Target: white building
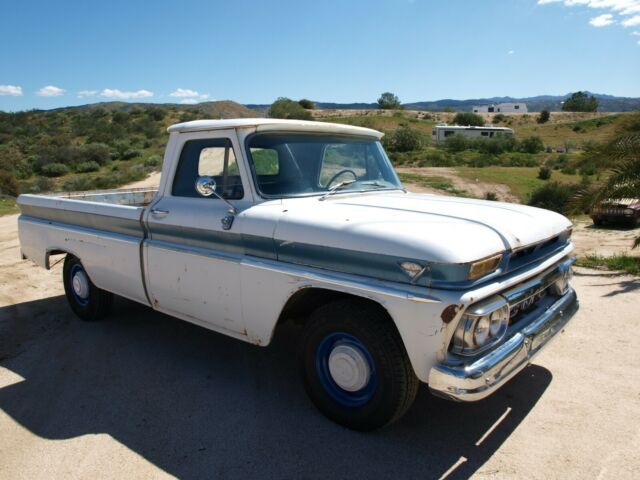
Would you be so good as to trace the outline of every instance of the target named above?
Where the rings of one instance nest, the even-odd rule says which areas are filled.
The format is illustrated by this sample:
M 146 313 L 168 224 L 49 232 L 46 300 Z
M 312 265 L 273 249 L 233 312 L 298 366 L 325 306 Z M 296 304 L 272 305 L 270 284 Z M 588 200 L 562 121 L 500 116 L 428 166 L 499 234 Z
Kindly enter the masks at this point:
M 474 106 L 472 111 L 475 113 L 528 113 L 527 107 L 525 103 L 500 103 L 498 104 L 492 104 L 488 105 Z
M 458 134 L 468 137 L 491 138 L 497 135 L 513 135 L 514 131 L 510 128 L 489 126 L 489 125 L 481 127 L 477 126 L 452 126 L 444 124 L 435 126 L 432 131 L 432 138 L 435 143 L 439 143 L 444 141 L 450 136 Z

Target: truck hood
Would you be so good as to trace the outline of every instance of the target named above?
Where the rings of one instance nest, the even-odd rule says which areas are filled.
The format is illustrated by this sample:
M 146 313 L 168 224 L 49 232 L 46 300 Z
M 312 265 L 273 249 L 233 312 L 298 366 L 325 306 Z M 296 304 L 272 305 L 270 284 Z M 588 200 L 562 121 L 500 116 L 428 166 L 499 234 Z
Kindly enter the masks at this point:
M 424 194 L 413 194 L 397 192 L 377 192 L 373 193 L 337 194 L 320 201 L 318 197 L 289 199 L 283 200 L 280 206 L 282 212 L 274 232 L 275 249 L 279 256 L 298 247 L 313 246 L 341 251 L 354 251 L 436 263 L 467 263 L 508 250 L 516 249 L 554 237 L 571 226 L 571 222 L 561 215 L 550 211 L 516 204 Z

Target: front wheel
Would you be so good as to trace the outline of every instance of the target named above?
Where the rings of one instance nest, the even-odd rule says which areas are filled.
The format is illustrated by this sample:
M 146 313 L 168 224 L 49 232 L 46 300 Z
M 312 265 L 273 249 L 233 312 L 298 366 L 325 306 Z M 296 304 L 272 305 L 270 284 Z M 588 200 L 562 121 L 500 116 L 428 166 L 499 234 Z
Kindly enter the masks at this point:
M 399 419 L 413 403 L 419 383 L 410 363 L 401 338 L 390 318 L 381 309 L 364 302 L 347 300 L 333 302 L 321 307 L 313 313 L 305 326 L 300 348 L 299 357 L 305 389 L 313 402 L 322 413 L 337 423 L 355 430 L 368 431 L 382 427 Z
M 111 308 L 113 296 L 111 293 L 97 287 L 92 283 L 81 262 L 78 258 L 72 255 L 68 254 L 65 259 L 63 270 L 63 280 L 66 297 L 71 308 L 75 314 L 83 320 L 88 321 L 93 321 L 101 319 L 105 317 L 109 314 Z

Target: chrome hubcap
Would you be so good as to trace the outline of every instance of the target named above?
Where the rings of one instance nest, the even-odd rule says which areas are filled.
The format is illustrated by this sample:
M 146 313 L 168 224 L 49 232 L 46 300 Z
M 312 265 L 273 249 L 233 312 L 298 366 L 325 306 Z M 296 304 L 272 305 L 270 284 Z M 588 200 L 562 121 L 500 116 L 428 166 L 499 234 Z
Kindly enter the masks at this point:
M 329 372 L 334 382 L 342 389 L 349 392 L 356 392 L 362 389 L 368 384 L 371 374 L 370 367 L 364 354 L 358 349 L 350 345 L 339 344 L 331 351 L 328 361 Z
M 79 298 L 84 299 L 88 298 L 89 294 L 89 283 L 88 279 L 86 275 L 83 271 L 77 271 L 74 275 L 72 279 L 72 285 L 74 292 Z

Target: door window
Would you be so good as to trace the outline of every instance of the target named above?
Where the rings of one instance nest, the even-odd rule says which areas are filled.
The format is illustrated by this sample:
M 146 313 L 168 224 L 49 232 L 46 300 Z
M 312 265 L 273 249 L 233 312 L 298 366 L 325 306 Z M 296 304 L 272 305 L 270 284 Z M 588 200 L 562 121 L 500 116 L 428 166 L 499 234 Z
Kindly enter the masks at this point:
M 221 138 L 219 139 L 209 139 L 186 141 L 181 153 L 172 189 L 172 195 L 184 197 L 201 197 L 196 188 L 196 182 L 199 177 L 206 176 L 212 177 L 216 185 L 216 193 L 226 199 L 243 199 L 244 191 L 235 154 L 230 139 Z M 215 194 L 207 198 L 217 199 Z

